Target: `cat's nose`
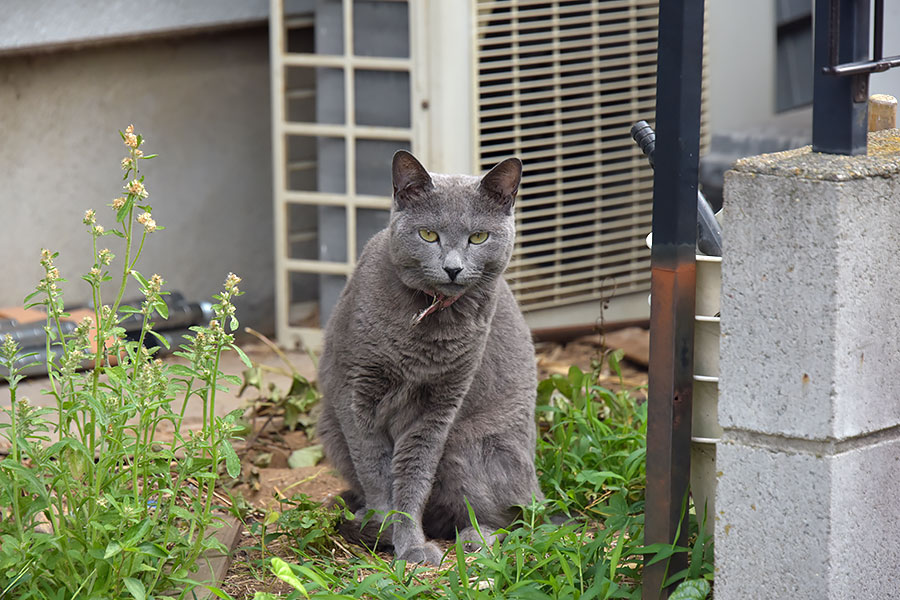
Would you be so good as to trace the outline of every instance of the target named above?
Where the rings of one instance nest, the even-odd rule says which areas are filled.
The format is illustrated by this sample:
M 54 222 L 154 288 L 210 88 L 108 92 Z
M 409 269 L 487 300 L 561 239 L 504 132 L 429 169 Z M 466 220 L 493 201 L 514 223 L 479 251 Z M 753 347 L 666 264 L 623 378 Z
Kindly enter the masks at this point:
M 454 282 L 458 274 L 461 272 L 462 268 L 456 268 L 444 267 L 445 272 L 447 273 L 449 277 L 451 282 Z

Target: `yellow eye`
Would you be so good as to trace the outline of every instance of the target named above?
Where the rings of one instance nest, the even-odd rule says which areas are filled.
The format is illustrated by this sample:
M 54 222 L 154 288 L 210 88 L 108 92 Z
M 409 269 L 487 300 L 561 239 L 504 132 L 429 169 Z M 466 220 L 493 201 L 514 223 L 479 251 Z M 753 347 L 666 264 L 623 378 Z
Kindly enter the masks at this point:
M 420 229 L 418 232 L 420 237 L 425 241 L 431 243 L 436 242 L 439 237 L 437 233 L 431 230 L 424 229 Z
M 488 232 L 476 232 L 471 234 L 468 241 L 472 244 L 482 244 L 487 240 L 489 236 Z

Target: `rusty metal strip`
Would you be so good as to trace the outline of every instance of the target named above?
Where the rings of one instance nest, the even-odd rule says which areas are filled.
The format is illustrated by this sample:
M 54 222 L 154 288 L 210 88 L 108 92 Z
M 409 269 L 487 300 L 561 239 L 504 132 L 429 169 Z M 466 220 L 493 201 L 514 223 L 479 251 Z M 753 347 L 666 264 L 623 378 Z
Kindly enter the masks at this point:
M 701 91 L 704 0 L 668 0 L 660 3 L 654 189 L 653 214 L 653 243 L 651 259 L 651 327 L 648 401 L 647 478 L 645 525 L 645 544 L 684 542 L 688 531 L 687 522 L 681 523 L 682 508 L 689 484 L 693 358 L 693 330 L 695 309 L 698 157 L 700 141 Z M 670 590 L 662 588 L 665 578 L 687 566 L 684 553 L 646 567 L 643 574 L 643 600 L 667 599 Z

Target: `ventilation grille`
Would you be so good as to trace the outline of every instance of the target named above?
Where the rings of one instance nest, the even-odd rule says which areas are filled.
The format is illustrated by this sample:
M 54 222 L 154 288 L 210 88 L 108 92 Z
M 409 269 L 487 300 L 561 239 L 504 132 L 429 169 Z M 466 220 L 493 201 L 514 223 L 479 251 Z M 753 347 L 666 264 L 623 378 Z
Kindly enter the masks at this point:
M 650 263 L 644 240 L 651 227 L 652 197 L 652 169 L 630 138 L 630 126 L 639 119 L 652 120 L 655 107 L 656 58 L 658 7 L 656 0 L 555 1 L 478 0 L 476 53 L 478 68 L 478 151 L 482 172 L 506 156 L 521 156 L 526 168 L 517 204 L 517 245 L 506 277 L 525 311 L 593 301 L 649 289 Z

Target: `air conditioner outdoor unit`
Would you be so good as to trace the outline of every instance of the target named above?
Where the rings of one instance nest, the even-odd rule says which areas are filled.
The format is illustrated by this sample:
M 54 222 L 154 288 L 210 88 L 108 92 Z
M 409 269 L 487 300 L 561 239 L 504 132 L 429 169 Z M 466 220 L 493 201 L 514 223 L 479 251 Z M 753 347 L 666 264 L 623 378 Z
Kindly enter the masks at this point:
M 638 319 L 648 317 L 649 253 L 643 241 L 651 226 L 652 171 L 629 135 L 630 126 L 640 118 L 653 122 L 658 0 L 311 0 L 286 6 L 288 0 L 272 0 L 271 15 L 274 185 L 276 234 L 277 336 L 283 344 L 294 345 L 324 323 L 366 239 L 386 224 L 391 192 L 390 159 L 396 148 L 411 149 L 431 171 L 481 174 L 504 157 L 521 156 L 526 169 L 516 207 L 518 238 L 507 279 L 533 329 L 594 323 Z

